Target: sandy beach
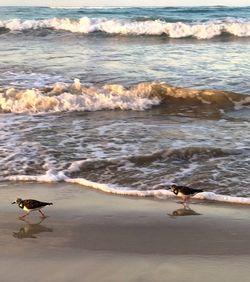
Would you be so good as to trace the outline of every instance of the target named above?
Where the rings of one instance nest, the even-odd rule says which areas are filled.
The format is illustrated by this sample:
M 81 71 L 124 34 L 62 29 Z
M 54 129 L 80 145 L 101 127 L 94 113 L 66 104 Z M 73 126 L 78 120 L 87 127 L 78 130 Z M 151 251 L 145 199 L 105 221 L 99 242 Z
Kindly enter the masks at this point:
M 249 235 L 250 231 L 249 216 L 249 207 L 241 205 L 228 205 L 215 203 L 197 202 L 190 205 L 190 210 L 184 210 L 176 199 L 162 200 L 151 198 L 131 198 L 109 195 L 91 190 L 77 185 L 61 184 L 54 185 L 24 183 L 6 184 L 2 183 L 0 194 L 1 211 L 0 220 L 1 229 L 0 240 L 1 247 L 0 260 L 0 269 L 1 281 L 12 282 L 19 280 L 30 281 L 50 281 L 172 281 L 248 281 L 250 272 L 249 268 L 250 252 Z M 49 217 L 42 221 L 38 213 L 34 212 L 25 222 L 18 219 L 22 212 L 15 206 L 10 204 L 15 198 L 21 196 L 25 198 L 34 198 L 47 201 L 52 201 L 54 205 L 44 210 Z
M 46 0 L 41 3 L 34 0 L 1 0 L 0 5 L 0 227 L 0 282 L 217 282 L 250 282 L 250 277 L 250 212 L 250 83 L 249 76 L 250 54 L 250 6 L 235 1 L 236 6 L 195 1 L 186 6 L 185 1 L 150 1 L 124 1 L 124 5 L 114 1 Z M 18 198 L 31 199 L 54 203 L 43 210 L 48 217 L 42 219 L 37 211 L 22 220 L 23 211 L 11 203 Z M 186 210 L 169 189 L 173 184 L 193 188 L 197 192 Z

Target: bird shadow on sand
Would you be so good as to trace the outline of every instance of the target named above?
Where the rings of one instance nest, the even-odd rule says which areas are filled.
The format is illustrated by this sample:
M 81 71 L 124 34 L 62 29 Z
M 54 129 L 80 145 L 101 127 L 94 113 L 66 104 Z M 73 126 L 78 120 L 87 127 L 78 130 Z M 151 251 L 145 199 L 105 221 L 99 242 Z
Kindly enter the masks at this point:
M 167 214 L 172 218 L 175 218 L 181 216 L 186 216 L 203 215 L 199 213 L 198 213 L 192 209 L 190 208 L 189 204 L 185 203 L 186 204 L 182 203 L 180 204 L 183 204 L 183 208 L 180 208 L 175 210 L 171 213 Z
M 38 237 L 34 236 L 44 232 L 53 232 L 53 229 L 41 224 L 46 218 L 43 218 L 39 221 L 35 223 L 31 223 L 27 220 L 26 219 L 22 219 L 22 221 L 26 223 L 25 225 L 20 228 L 18 232 L 13 232 L 13 237 L 20 239 L 25 239 L 30 238 L 35 239 Z

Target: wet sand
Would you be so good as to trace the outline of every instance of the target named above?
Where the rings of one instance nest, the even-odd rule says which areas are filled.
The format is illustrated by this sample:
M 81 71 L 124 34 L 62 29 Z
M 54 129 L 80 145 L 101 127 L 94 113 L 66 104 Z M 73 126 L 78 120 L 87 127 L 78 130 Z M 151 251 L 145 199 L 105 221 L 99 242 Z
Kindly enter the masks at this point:
M 0 276 L 2 282 L 19 281 L 66 281 L 163 281 L 180 282 L 188 281 L 192 282 L 209 281 L 249 281 L 250 246 L 249 241 L 250 228 L 249 219 L 250 206 L 230 205 L 197 201 L 190 205 L 190 210 L 186 210 L 173 199 L 169 200 L 149 198 L 132 198 L 109 195 L 91 190 L 78 185 L 60 184 L 35 184 L 29 183 L 12 184 L 0 185 L 0 224 L 1 228 L 0 239 L 1 250 L 0 255 Z M 41 222 L 40 213 L 34 212 L 25 222 L 18 219 L 22 212 L 16 206 L 9 204 L 18 197 L 31 198 L 55 202 L 43 211 L 50 216 Z

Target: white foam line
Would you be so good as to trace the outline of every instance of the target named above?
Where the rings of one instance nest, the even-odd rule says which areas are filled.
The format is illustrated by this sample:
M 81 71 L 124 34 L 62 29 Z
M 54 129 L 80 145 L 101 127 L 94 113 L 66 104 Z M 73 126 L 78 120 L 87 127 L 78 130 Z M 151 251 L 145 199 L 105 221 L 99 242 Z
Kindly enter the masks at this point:
M 216 194 L 212 192 L 203 192 L 195 195 L 194 198 L 198 199 L 207 200 L 223 202 L 228 203 L 229 203 L 248 204 L 249 206 L 250 202 L 250 198 L 239 197 L 223 195 Z
M 3 178 L 4 180 L 13 181 L 30 181 L 48 183 L 55 183 L 57 182 L 66 180 L 67 178 L 62 171 L 56 174 L 52 172 L 48 171 L 46 174 L 42 175 L 18 175 L 8 176 Z
M 118 187 L 113 187 L 109 185 L 90 181 L 82 178 L 69 179 L 69 178 L 64 181 L 71 183 L 76 183 L 85 186 L 90 187 L 94 189 L 108 193 L 119 195 L 131 196 L 148 197 L 155 197 L 160 198 L 167 197 L 165 198 L 174 197 L 176 196 L 170 191 L 165 189 L 153 190 L 142 191 L 138 190 L 129 190 L 128 188 L 120 189 L 116 188 Z M 236 197 L 233 196 L 219 195 L 212 192 L 203 192 L 195 195 L 194 198 L 199 199 L 206 200 L 223 202 L 227 203 L 250 204 L 250 198 Z
M 90 187 L 94 189 L 108 193 L 119 195 L 133 196 L 146 197 L 158 197 L 165 196 L 169 197 L 173 196 L 173 193 L 167 190 L 162 189 L 158 190 L 149 190 L 145 191 L 135 190 L 129 190 L 128 188 L 118 189 L 116 187 L 109 185 L 101 183 L 99 183 L 87 180 L 83 178 L 79 178 L 71 179 L 67 178 L 69 179 L 64 180 L 69 183 L 73 183 L 78 184 L 85 186 Z
M 63 172 L 61 172 L 54 174 L 51 172 L 49 172 L 44 175 L 33 176 L 31 175 L 18 175 L 5 177 L 0 179 L 0 181 L 6 180 L 11 181 L 31 181 L 38 182 L 55 183 L 61 181 L 69 183 L 82 185 L 88 187 L 107 193 L 118 195 L 128 196 L 147 197 L 165 198 L 176 197 L 171 191 L 165 189 L 153 190 L 148 190 L 144 191 L 136 190 L 135 189 L 131 190 L 125 187 L 121 189 L 115 186 L 109 185 L 102 183 L 95 182 L 82 178 L 76 178 L 72 179 L 65 176 Z M 212 192 L 203 192 L 195 195 L 193 198 L 197 199 L 229 203 L 250 205 L 250 198 L 239 197 L 223 195 L 216 194 Z
M 163 189 L 155 190 L 149 190 L 145 191 L 135 190 L 124 189 L 124 188 L 121 190 L 116 187 L 101 183 L 99 183 L 87 180 L 83 178 L 79 178 L 69 179 L 69 178 L 65 180 L 66 182 L 75 183 L 85 186 L 90 187 L 94 189 L 108 193 L 119 195 L 131 196 L 146 197 L 154 197 L 161 198 L 165 197 L 167 198 L 172 197 L 176 197 L 175 196 L 171 191 Z M 214 201 L 219 202 L 239 204 L 243 204 L 250 205 L 250 198 L 237 197 L 224 195 L 219 195 L 212 192 L 203 192 L 195 195 L 194 198 L 204 200 Z

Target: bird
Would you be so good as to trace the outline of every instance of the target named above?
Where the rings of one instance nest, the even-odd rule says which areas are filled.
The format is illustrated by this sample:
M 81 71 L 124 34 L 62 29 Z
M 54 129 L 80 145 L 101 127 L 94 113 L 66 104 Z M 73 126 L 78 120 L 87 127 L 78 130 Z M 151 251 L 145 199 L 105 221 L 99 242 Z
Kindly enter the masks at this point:
M 195 195 L 195 194 L 203 192 L 203 190 L 201 189 L 194 189 L 186 186 L 172 185 L 171 185 L 169 189 L 177 196 L 181 196 L 183 199 L 185 204 L 190 197 Z
M 12 204 L 17 204 L 19 207 L 20 208 L 27 212 L 27 213 L 20 217 L 20 219 L 22 219 L 29 215 L 30 212 L 38 210 L 41 214 L 44 219 L 47 216 L 40 210 L 43 208 L 48 205 L 53 205 L 53 203 L 43 202 L 36 200 L 32 199 L 28 199 L 22 200 L 21 198 L 17 198 L 16 201 L 12 202 Z

